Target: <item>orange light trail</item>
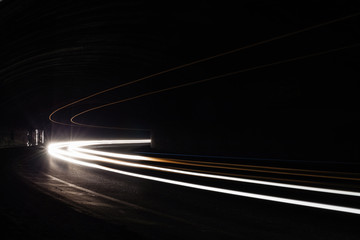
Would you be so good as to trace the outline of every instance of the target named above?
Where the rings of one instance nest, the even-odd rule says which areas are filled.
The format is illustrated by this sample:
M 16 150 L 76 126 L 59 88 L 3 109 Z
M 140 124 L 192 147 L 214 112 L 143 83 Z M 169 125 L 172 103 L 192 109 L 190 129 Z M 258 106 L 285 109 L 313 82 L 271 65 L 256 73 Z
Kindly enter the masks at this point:
M 278 202 L 297 205 L 356 214 L 360 214 L 360 209 L 346 207 L 320 203 L 270 196 L 261 194 L 257 194 L 227 189 L 209 186 L 157 177 L 125 171 L 110 167 L 106 167 L 92 162 L 104 162 L 124 166 L 138 168 L 144 168 L 153 170 L 164 171 L 176 174 L 182 174 L 211 179 L 232 181 L 264 185 L 274 187 L 287 188 L 291 189 L 343 195 L 355 197 L 360 197 L 360 193 L 351 191 L 304 186 L 300 185 L 288 184 L 274 182 L 241 178 L 190 171 L 179 170 L 165 167 L 159 167 L 120 160 L 121 159 L 134 160 L 141 161 L 151 159 L 151 158 L 143 156 L 108 152 L 89 149 L 88 147 L 99 145 L 112 145 L 142 143 L 149 143 L 151 140 L 110 140 L 94 141 L 64 142 L 49 144 L 48 151 L 50 155 L 58 159 L 74 164 L 93 168 L 134 177 L 192 188 L 239 196 Z
M 299 30 L 284 34 L 248 45 L 218 54 L 181 65 L 175 67 L 128 82 L 103 90 L 82 98 L 70 103 L 63 106 L 53 111 L 49 116 L 49 120 L 54 123 L 62 125 L 71 126 L 74 124 L 81 126 L 102 128 L 115 129 L 123 129 L 125 128 L 112 127 L 100 126 L 87 124 L 83 124 L 75 122 L 74 118 L 80 115 L 90 111 L 108 106 L 122 102 L 125 100 L 122 100 L 90 109 L 89 111 L 85 111 L 72 117 L 71 121 L 73 124 L 65 123 L 54 120 L 54 115 L 61 110 L 69 107 L 78 103 L 102 94 L 110 91 L 139 82 L 158 76 L 194 65 L 225 56 L 258 46 L 262 45 L 278 40 L 286 38 L 302 33 L 306 32 L 355 17 L 359 16 L 360 12 L 358 12 L 353 14 L 338 18 L 301 29 Z M 215 79 L 233 75 L 237 74 L 241 72 L 248 71 L 271 66 L 279 64 L 304 58 L 304 57 L 298 57 L 294 59 L 290 59 L 268 64 L 263 65 L 249 69 L 243 70 L 221 75 L 206 79 L 184 84 L 144 94 L 128 99 L 127 100 L 131 100 L 137 98 L 161 92 L 168 91 L 173 89 L 187 86 L 197 84 Z M 309 55 L 305 57 L 311 57 L 311 55 Z M 318 54 L 313 54 L 314 56 Z

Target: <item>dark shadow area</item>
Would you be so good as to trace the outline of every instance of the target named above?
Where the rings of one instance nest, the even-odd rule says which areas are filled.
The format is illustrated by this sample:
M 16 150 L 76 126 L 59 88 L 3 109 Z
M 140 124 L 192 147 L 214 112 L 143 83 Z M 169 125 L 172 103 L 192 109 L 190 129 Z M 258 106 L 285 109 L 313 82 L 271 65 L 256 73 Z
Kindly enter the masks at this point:
M 80 213 L 74 210 L 62 203 L 40 192 L 26 183 L 14 171 L 14 167 L 21 158 L 27 159 L 24 161 L 30 161 L 34 160 L 34 154 L 39 154 L 39 150 L 28 148 L 26 149 L 19 148 L 15 149 L 3 149 L 0 151 L 1 159 L 1 164 L 0 185 L 2 194 L 0 200 L 0 215 L 2 235 L 9 239 L 112 239 L 141 239 L 135 233 L 131 233 L 124 227 L 115 225 Z

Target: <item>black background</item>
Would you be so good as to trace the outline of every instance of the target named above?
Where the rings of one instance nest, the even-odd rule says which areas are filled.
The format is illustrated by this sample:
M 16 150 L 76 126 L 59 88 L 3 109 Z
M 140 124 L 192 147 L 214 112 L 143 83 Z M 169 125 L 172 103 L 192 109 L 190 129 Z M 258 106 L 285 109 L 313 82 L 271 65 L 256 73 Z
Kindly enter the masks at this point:
M 143 1 L 67 1 L 4 0 L 0 2 L 0 72 L 1 128 L 44 128 L 49 132 L 55 128 L 48 120 L 49 114 L 56 109 L 89 94 L 177 66 L 321 23 L 356 13 L 360 11 L 348 1 L 305 3 L 301 1 L 238 1 L 234 2 L 214 1 L 194 1 L 188 4 L 181 1 L 154 2 Z M 255 70 L 118 104 L 80 116 L 77 121 L 82 123 L 151 130 L 154 150 L 225 155 L 270 157 L 292 159 L 307 159 L 323 161 L 358 161 L 358 109 L 357 104 L 359 68 L 359 47 Z M 360 43 L 359 16 L 345 20 L 175 71 L 109 92 L 56 114 L 53 119 L 68 123 L 71 116 L 90 107 L 185 83 L 251 67 L 355 44 Z M 72 128 L 72 132 L 85 132 L 89 135 L 105 136 L 106 130 Z M 141 136 L 134 132 L 133 137 Z

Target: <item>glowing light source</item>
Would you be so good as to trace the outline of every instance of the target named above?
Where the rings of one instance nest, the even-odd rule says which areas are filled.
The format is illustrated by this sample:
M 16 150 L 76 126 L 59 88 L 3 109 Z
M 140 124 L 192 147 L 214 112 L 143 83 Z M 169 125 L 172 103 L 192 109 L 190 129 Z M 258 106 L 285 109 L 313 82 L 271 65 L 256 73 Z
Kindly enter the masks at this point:
M 123 161 L 118 159 L 138 160 L 145 161 L 156 159 L 155 158 L 126 154 L 101 151 L 85 148 L 86 147 L 98 145 L 131 144 L 150 143 L 150 139 L 143 139 L 139 140 L 112 140 L 61 142 L 48 145 L 48 152 L 51 156 L 70 163 L 88 167 L 139 178 L 155 181 L 187 187 L 204 190 L 233 195 L 271 201 L 310 207 L 331 210 L 356 214 L 360 214 L 360 209 L 313 202 L 265 195 L 245 192 L 215 187 L 180 181 L 141 174 L 125 171 L 114 168 L 103 166 L 92 162 L 105 162 L 120 165 L 139 168 L 145 168 L 153 170 L 157 170 L 170 172 L 178 174 L 183 174 L 201 177 L 257 184 L 303 190 L 345 195 L 359 197 L 360 193 L 356 192 L 314 187 L 296 185 L 256 180 L 218 175 L 173 169 Z

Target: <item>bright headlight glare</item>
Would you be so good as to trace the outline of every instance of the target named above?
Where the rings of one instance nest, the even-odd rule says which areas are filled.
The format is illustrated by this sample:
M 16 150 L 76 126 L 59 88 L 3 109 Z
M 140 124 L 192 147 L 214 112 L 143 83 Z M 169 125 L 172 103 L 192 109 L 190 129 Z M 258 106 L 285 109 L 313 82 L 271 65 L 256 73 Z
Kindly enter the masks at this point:
M 139 168 L 145 168 L 153 170 L 165 171 L 178 174 L 182 174 L 208 178 L 249 183 L 302 190 L 329 193 L 359 197 L 360 193 L 356 192 L 314 187 L 264 181 L 211 174 L 195 172 L 191 171 L 179 170 L 166 167 L 160 167 L 148 165 L 141 163 L 135 163 L 123 161 L 121 159 L 141 161 L 150 161 L 156 159 L 138 155 L 107 152 L 85 148 L 90 146 L 101 145 L 141 144 L 150 143 L 150 139 L 142 139 L 140 140 L 103 140 L 81 141 L 52 143 L 48 147 L 48 153 L 52 156 L 58 159 L 74 164 L 88 167 L 139 178 L 187 187 L 227 194 L 284 203 L 310 207 L 338 211 L 356 214 L 360 214 L 360 209 L 332 205 L 292 199 L 245 192 L 221 188 L 202 185 L 174 180 L 146 175 L 142 174 L 134 173 L 100 165 L 92 162 L 105 162 L 113 164 Z

